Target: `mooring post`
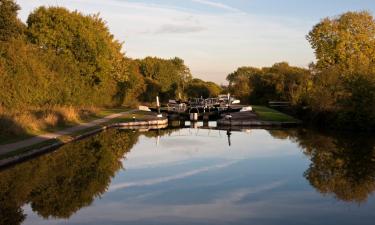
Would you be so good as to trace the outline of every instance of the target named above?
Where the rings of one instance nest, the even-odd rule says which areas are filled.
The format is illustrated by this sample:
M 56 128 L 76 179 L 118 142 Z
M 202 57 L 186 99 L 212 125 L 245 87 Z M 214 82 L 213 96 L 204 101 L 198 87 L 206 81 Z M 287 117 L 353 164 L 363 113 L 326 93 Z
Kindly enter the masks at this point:
M 157 117 L 160 117 L 158 118 L 162 117 L 162 115 L 160 111 L 160 105 L 159 98 L 160 97 L 156 96 L 156 101 L 158 113 Z

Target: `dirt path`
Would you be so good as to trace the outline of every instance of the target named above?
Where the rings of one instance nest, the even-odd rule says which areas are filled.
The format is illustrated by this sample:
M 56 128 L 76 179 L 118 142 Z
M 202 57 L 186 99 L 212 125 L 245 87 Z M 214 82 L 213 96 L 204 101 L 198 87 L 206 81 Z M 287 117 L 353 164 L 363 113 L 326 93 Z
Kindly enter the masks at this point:
M 68 135 L 73 133 L 102 124 L 111 120 L 111 119 L 119 117 L 126 114 L 131 113 L 136 110 L 129 110 L 129 111 L 113 114 L 100 119 L 85 123 L 83 123 L 77 126 L 68 128 L 63 130 L 49 133 L 47 133 L 40 135 L 27 139 L 13 143 L 2 145 L 0 145 L 0 155 L 4 154 L 23 148 L 37 144 L 38 144 L 45 141 L 57 138 L 64 135 Z

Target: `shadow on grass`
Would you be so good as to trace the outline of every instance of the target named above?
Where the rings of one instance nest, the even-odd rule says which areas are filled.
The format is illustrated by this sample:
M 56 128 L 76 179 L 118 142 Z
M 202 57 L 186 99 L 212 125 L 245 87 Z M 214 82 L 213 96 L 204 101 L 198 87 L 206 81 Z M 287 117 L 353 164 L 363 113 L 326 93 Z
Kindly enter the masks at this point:
M 21 126 L 10 117 L 8 116 L 0 116 L 0 145 L 7 144 L 17 140 L 29 137 L 31 137 L 31 135 Z

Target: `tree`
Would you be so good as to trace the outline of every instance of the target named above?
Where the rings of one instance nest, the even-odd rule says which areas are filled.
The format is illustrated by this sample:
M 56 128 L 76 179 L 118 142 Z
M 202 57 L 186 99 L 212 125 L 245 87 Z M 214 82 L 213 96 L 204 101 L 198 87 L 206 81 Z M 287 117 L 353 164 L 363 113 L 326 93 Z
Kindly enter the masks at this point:
M 347 72 L 353 72 L 359 62 L 365 65 L 375 64 L 375 52 L 375 38 L 375 22 L 373 16 L 368 11 L 364 11 L 360 12 L 348 12 L 334 18 L 326 18 L 316 25 L 313 28 L 307 36 L 307 38 L 315 52 L 317 60 L 317 68 L 326 68 L 335 65 L 339 65 Z
M 227 76 L 227 80 L 229 83 L 229 90 L 231 94 L 235 96 L 241 100 L 241 102 L 248 102 L 251 94 L 253 90 L 253 87 L 250 80 L 256 75 L 261 73 L 261 69 L 256 68 L 252 67 L 241 67 L 236 70 L 236 71 L 232 73 Z
M 288 101 L 293 105 L 297 105 L 303 101 L 308 88 L 308 81 L 310 78 L 310 74 L 308 70 L 304 68 L 297 67 L 291 66 L 286 62 L 279 63 L 275 63 L 272 67 L 268 68 L 263 68 L 264 73 L 270 73 L 273 78 L 272 82 L 275 88 L 277 98 L 281 100 Z
M 146 90 L 146 86 L 145 79 L 142 75 L 140 71 L 140 61 L 138 60 L 133 60 L 129 58 L 126 58 L 128 66 L 129 64 L 128 70 L 128 74 L 129 78 L 124 82 L 119 83 L 121 91 L 118 92 L 121 96 L 122 100 L 121 100 L 124 104 L 129 105 L 134 105 L 138 103 L 138 100 L 141 100 L 140 97 Z
M 375 108 L 374 103 L 375 91 L 374 87 L 375 73 L 375 21 L 372 15 L 366 11 L 360 12 L 348 12 L 334 18 L 326 18 L 316 25 L 314 27 L 307 37 L 312 46 L 315 51 L 317 62 L 314 66 L 313 87 L 310 93 L 309 104 L 315 117 L 320 117 L 340 128 L 350 128 L 371 129 L 375 127 Z
M 241 67 L 226 77 L 229 82 L 229 91 L 243 102 L 248 102 L 260 104 L 267 104 L 269 101 L 276 100 L 288 101 L 295 105 L 299 104 L 305 97 L 306 92 L 310 75 L 308 69 L 290 66 L 287 62 L 275 63 L 272 67 L 255 68 L 253 67 Z
M 139 71 L 145 79 L 146 83 L 146 91 L 143 95 L 142 99 L 145 101 L 153 101 L 158 94 L 164 101 L 169 99 L 178 97 L 179 92 L 182 95 L 187 84 L 191 80 L 191 76 L 189 68 L 185 65 L 183 60 L 177 57 L 170 59 L 163 59 L 155 57 L 147 57 L 141 60 L 138 60 L 139 67 Z
M 124 56 L 121 51 L 122 44 L 118 42 L 110 32 L 104 21 L 97 15 L 84 15 L 76 11 L 71 12 L 64 8 L 58 7 L 40 7 L 30 14 L 27 21 L 28 26 L 28 30 L 27 34 L 29 41 L 43 49 L 53 51 L 58 55 L 72 59 L 72 61 L 79 70 L 77 80 L 83 79 L 86 85 L 86 92 L 89 92 L 96 104 L 107 105 L 112 104 L 118 91 L 117 82 L 125 82 L 127 79 L 127 66 L 125 63 Z M 70 76 L 70 74 L 65 75 Z
M 14 38 L 20 36 L 24 31 L 25 27 L 22 23 L 17 17 L 17 11 L 21 9 L 20 8 L 13 0 L 0 0 L 0 41 L 6 41 L 12 38 Z
M 220 94 L 222 90 L 221 87 L 216 84 L 212 82 L 206 82 L 200 79 L 195 78 L 191 80 L 187 86 L 186 91 L 187 96 L 190 98 L 198 98 L 202 97 L 205 98 L 212 97 L 216 97 Z

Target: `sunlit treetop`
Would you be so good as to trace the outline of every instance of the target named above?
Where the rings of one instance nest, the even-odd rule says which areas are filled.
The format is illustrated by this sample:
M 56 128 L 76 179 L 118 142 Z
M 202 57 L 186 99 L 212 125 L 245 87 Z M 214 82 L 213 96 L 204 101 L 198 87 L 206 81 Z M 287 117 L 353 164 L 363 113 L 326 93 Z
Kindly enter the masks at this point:
M 367 11 L 362 11 L 360 12 L 348 12 L 337 17 L 331 18 L 326 18 L 316 25 L 313 28 L 307 36 L 307 38 L 315 52 L 317 59 L 317 68 L 326 68 L 333 65 L 339 65 L 350 71 L 357 67 L 359 62 L 363 65 L 370 65 L 375 63 L 375 21 L 371 13 Z

